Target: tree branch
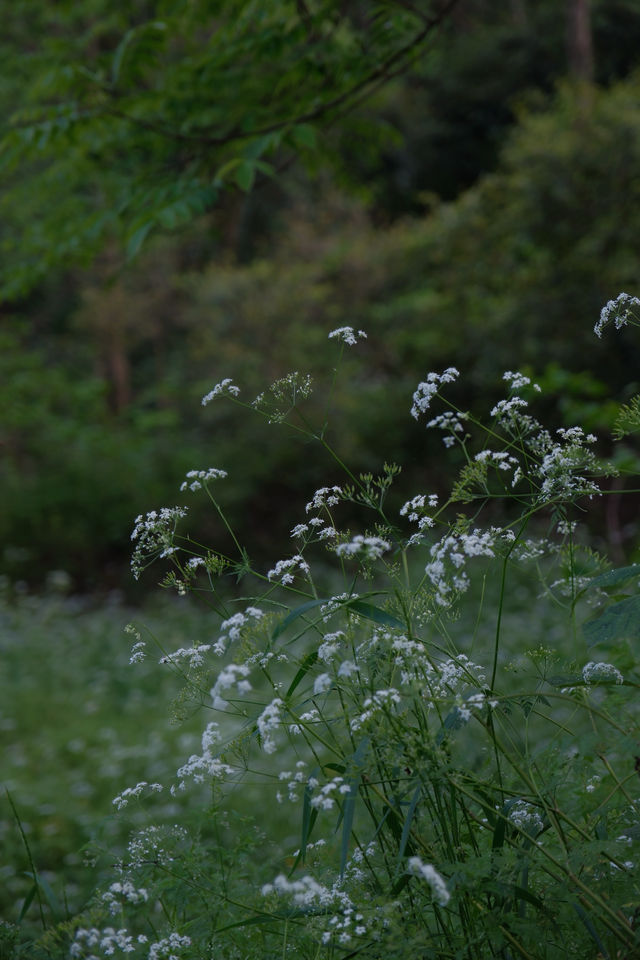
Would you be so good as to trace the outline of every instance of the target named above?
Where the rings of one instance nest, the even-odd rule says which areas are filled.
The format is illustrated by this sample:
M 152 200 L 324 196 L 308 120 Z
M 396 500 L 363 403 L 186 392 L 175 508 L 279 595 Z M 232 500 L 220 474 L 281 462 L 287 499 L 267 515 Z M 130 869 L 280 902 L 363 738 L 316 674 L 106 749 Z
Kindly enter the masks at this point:
M 349 89 L 304 113 L 276 121 L 247 132 L 236 127 L 224 134 L 214 136 L 202 134 L 188 134 L 166 128 L 116 109 L 110 109 L 105 112 L 166 138 L 208 146 L 221 146 L 237 141 L 245 140 L 274 133 L 294 125 L 316 121 L 337 108 L 344 106 L 344 114 L 368 96 L 383 83 L 401 74 L 411 63 L 416 50 L 433 30 L 440 26 L 460 0 L 447 0 L 438 12 L 430 18 L 423 17 L 424 25 L 411 40 Z M 413 9 L 413 5 L 399 0 L 399 6 Z

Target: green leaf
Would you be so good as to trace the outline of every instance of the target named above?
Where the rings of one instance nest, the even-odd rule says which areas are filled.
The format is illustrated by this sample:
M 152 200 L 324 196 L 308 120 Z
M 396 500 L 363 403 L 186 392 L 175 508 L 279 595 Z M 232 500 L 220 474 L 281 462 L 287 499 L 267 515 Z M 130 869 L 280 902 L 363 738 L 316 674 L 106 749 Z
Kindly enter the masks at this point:
M 588 646 L 592 646 L 596 644 L 610 644 L 614 641 L 624 639 L 633 640 L 640 639 L 640 597 L 631 597 L 613 605 L 607 608 L 600 617 L 584 624 L 582 629 Z
M 310 668 L 314 665 L 318 658 L 318 654 L 317 651 L 312 651 L 303 661 L 288 689 L 284 698 L 287 699 L 291 696 Z
M 422 784 L 418 783 L 416 787 L 404 821 L 402 833 L 399 844 L 396 871 L 396 876 L 398 875 L 408 842 L 412 821 L 419 801 L 422 789 Z
M 136 256 L 148 235 L 153 228 L 154 224 L 153 220 L 148 220 L 137 228 L 127 241 L 126 250 L 127 259 L 131 260 Z
M 578 916 L 596 945 L 600 955 L 605 960 L 611 960 L 610 955 L 598 934 L 589 916 L 583 908 L 579 904 L 574 902 L 573 906 Z
M 500 850 L 504 844 L 507 821 L 508 808 L 504 805 L 502 811 L 502 816 L 496 817 L 492 840 L 492 850 Z
M 290 624 L 310 610 L 329 602 L 325 599 L 318 598 L 307 602 L 289 613 L 275 628 L 272 634 L 272 641 L 274 641 L 287 629 Z
M 26 896 L 19 915 L 18 920 L 19 924 L 24 918 L 27 912 L 37 893 L 38 889 L 37 883 L 34 883 L 30 889 Z
M 304 863 L 309 838 L 311 834 L 317 818 L 318 812 L 317 808 L 311 808 L 311 802 L 312 790 L 307 782 L 304 792 L 303 803 L 302 826 L 302 831 L 300 851 L 293 868 L 294 869 L 300 859 Z M 309 778 L 317 774 L 319 768 L 315 767 L 310 773 Z
M 343 605 L 364 618 L 379 624 L 396 627 L 401 629 L 405 629 L 405 624 L 397 618 L 376 606 L 361 600 L 352 600 Z
M 245 192 L 249 192 L 254 184 L 256 173 L 256 166 L 255 162 L 248 160 L 243 160 L 238 165 L 235 171 L 235 181 L 239 188 Z
M 296 146 L 301 147 L 305 147 L 313 150 L 317 144 L 317 138 L 315 129 L 311 126 L 307 124 L 301 124 L 294 127 L 292 131 L 292 138 Z
M 369 737 L 364 737 L 360 742 L 354 754 L 352 762 L 354 771 L 348 782 L 350 789 L 348 794 L 346 794 L 341 813 L 342 821 L 342 832 L 340 856 L 340 878 L 344 876 L 348 855 L 349 844 L 353 823 L 357 796 L 362 773 L 363 762 L 369 747 Z
M 41 874 L 37 874 L 36 881 L 42 890 L 49 905 L 55 917 L 62 918 L 62 913 L 60 903 L 58 899 L 46 878 Z
M 607 571 L 590 580 L 585 589 L 592 587 L 606 587 L 621 584 L 636 577 L 640 579 L 640 564 L 634 564 L 632 565 L 623 567 Z

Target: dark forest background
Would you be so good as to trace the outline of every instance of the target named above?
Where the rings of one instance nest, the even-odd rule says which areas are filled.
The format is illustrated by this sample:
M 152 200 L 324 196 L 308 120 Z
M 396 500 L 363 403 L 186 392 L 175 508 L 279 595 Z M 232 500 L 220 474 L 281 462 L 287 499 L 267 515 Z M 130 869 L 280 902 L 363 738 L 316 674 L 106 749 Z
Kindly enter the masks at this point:
M 592 330 L 603 304 L 623 290 L 638 295 L 640 235 L 640 4 L 635 0 L 460 0 L 456 3 L 283 2 L 174 3 L 92 0 L 82 4 L 28 0 L 6 16 L 2 37 L 0 267 L 0 570 L 7 583 L 37 590 L 67 574 L 71 591 L 131 590 L 127 563 L 135 514 L 185 501 L 178 488 L 187 470 L 214 466 L 229 471 L 221 495 L 244 541 L 269 558 L 315 487 L 335 481 L 317 456 L 275 425 L 269 432 L 228 403 L 200 407 L 200 398 L 225 376 L 234 379 L 247 402 L 274 380 L 297 368 L 321 377 L 334 360 L 327 332 L 344 324 L 366 329 L 369 338 L 347 362 L 352 388 L 334 425 L 334 441 L 358 469 L 379 471 L 384 460 L 402 464 L 406 493 L 440 488 L 441 441 L 409 417 L 412 390 L 428 371 L 455 364 L 462 374 L 455 401 L 479 410 L 501 396 L 504 369 L 531 371 L 545 390 L 546 414 L 559 425 L 581 422 L 594 431 L 610 426 L 619 404 L 640 390 L 640 348 L 627 332 L 598 341 Z M 618 560 L 636 548 L 633 518 L 608 517 L 609 548 Z M 221 537 L 214 517 L 192 504 L 201 537 Z M 616 458 L 634 461 L 633 445 L 610 450 Z

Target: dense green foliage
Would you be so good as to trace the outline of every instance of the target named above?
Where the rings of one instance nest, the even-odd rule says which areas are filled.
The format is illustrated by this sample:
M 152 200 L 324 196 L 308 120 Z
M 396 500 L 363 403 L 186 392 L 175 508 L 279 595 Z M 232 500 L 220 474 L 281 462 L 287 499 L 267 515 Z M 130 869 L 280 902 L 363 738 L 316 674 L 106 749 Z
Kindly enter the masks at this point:
M 633 74 L 640 15 L 628 0 L 590 5 L 597 88 L 560 84 L 570 69 L 565 24 L 555 2 L 497 5 L 480 0 L 420 4 L 339 2 L 130 3 L 46 4 L 33 0 L 13 13 L 0 41 L 7 70 L 0 86 L 3 121 L 0 144 L 3 325 L 0 428 L 1 570 L 12 578 L 40 584 L 49 570 L 62 566 L 83 588 L 121 581 L 131 519 L 145 504 L 172 500 L 181 477 L 215 445 L 215 463 L 234 470 L 234 501 L 264 547 L 274 529 L 272 518 L 295 492 L 286 444 L 247 434 L 242 451 L 230 442 L 237 421 L 215 414 L 195 428 L 189 410 L 210 381 L 233 375 L 248 394 L 265 381 L 301 367 L 320 346 L 327 326 L 361 322 L 368 330 L 372 375 L 359 383 L 363 403 L 343 441 L 367 470 L 376 454 L 412 462 L 424 441 L 413 429 L 397 430 L 412 382 L 434 363 L 455 363 L 469 373 L 468 390 L 484 391 L 494 373 L 510 363 L 507 347 L 517 329 L 521 362 L 564 392 L 556 421 L 590 407 L 609 423 L 615 412 L 599 401 L 636 377 L 637 353 L 632 341 L 595 348 L 585 333 L 600 304 L 636 280 L 639 133 L 638 84 Z
M 613 422 L 621 382 L 634 390 L 640 356 L 629 337 L 605 344 L 593 340 L 590 321 L 606 299 L 634 285 L 638 229 L 637 167 L 640 162 L 639 82 L 633 77 L 594 95 L 590 111 L 577 120 L 575 94 L 565 88 L 551 105 L 524 113 L 505 147 L 498 168 L 452 202 L 433 203 L 428 214 L 378 227 L 357 201 L 347 199 L 327 182 L 296 198 L 278 216 L 280 239 L 274 249 L 242 264 L 228 260 L 186 268 L 169 242 L 157 244 L 123 275 L 107 260 L 82 279 L 79 300 L 55 321 L 41 312 L 63 295 L 52 288 L 32 323 L 26 314 L 5 326 L 2 433 L 5 456 L 2 470 L 4 567 L 11 575 L 35 581 L 54 566 L 62 566 L 86 584 L 97 584 L 107 563 L 116 571 L 124 556 L 131 519 L 148 502 L 173 501 L 185 471 L 205 458 L 235 474 L 234 502 L 252 504 L 247 524 L 258 531 L 257 550 L 267 542 L 274 525 L 268 519 L 305 478 L 290 479 L 290 450 L 275 436 L 267 443 L 247 431 L 242 448 L 235 445 L 235 414 L 214 412 L 195 428 L 189 413 L 210 382 L 231 375 L 250 399 L 263 381 L 302 367 L 309 356 L 326 357 L 325 329 L 357 320 L 369 331 L 367 350 L 375 374 L 361 381 L 356 427 L 341 436 L 364 470 L 378 457 L 413 462 L 425 441 L 411 425 L 393 428 L 415 382 L 428 366 L 454 363 L 468 373 L 466 390 L 478 393 L 510 362 L 510 347 L 517 336 L 520 364 L 528 365 L 551 389 L 558 424 L 584 412 L 591 427 Z M 192 241 L 197 257 L 207 240 L 195 233 Z M 318 467 L 310 457 L 308 476 Z

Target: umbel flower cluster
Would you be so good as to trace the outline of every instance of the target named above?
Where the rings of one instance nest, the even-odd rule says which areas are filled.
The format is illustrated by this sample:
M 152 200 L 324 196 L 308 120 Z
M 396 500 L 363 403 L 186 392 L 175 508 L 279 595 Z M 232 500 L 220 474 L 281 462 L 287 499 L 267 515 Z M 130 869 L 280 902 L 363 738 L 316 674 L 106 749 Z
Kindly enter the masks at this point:
M 308 497 L 302 516 L 290 518 L 292 547 L 285 557 L 255 568 L 238 541 L 217 497 L 218 481 L 233 482 L 220 467 L 189 471 L 181 489 L 186 495 L 205 490 L 239 551 L 234 558 L 181 533 L 186 507 L 165 508 L 136 518 L 133 574 L 158 560 L 172 567 L 165 583 L 183 593 L 204 593 L 215 614 L 208 634 L 159 652 L 158 661 L 183 685 L 182 702 L 199 703 L 206 713 L 195 752 L 185 756 L 170 783 L 141 782 L 122 790 L 113 805 L 119 810 L 148 809 L 165 802 L 203 811 L 193 835 L 183 825 L 148 822 L 134 833 L 98 903 L 105 921 L 76 929 L 70 956 L 85 959 L 127 952 L 136 958 L 247 956 L 381 957 L 527 957 L 550 960 L 561 953 L 539 952 L 540 930 L 549 924 L 548 904 L 554 903 L 554 937 L 581 956 L 615 956 L 637 940 L 632 912 L 640 800 L 629 762 L 638 724 L 619 722 L 611 712 L 635 686 L 619 650 L 578 644 L 577 612 L 587 610 L 592 633 L 613 636 L 607 616 L 606 578 L 598 584 L 599 559 L 581 546 L 574 516 L 599 495 L 599 479 L 609 468 L 596 457 L 596 438 L 576 426 L 546 429 L 531 412 L 540 387 L 519 370 L 504 373 L 505 395 L 479 418 L 447 399 L 460 385 L 457 369 L 428 373 L 415 390 L 409 412 L 420 428 L 439 431 L 463 464 L 449 497 L 428 489 L 406 492 L 394 507 L 388 493 L 398 471 L 386 465 L 382 477 L 353 474 L 326 441 L 326 432 L 310 430 L 309 439 L 321 437 L 335 472 Z M 202 402 L 232 402 L 270 423 L 285 421 L 311 397 L 311 382 L 296 370 L 247 404 L 229 378 L 215 385 Z M 245 860 L 246 837 L 228 860 L 229 841 L 213 840 L 245 798 L 254 798 L 261 827 L 251 838 L 254 852 Z M 511 649 L 513 625 L 511 606 L 534 573 L 525 651 Z M 361 345 L 365 332 L 342 326 L 328 335 L 340 352 Z M 138 629 L 131 627 L 133 668 L 151 654 Z M 562 643 L 563 630 L 570 639 L 566 672 L 556 665 Z M 269 847 L 263 836 L 271 821 L 287 825 Z M 634 298 L 618 299 L 605 316 L 635 307 Z M 607 836 L 600 826 L 606 808 Z

